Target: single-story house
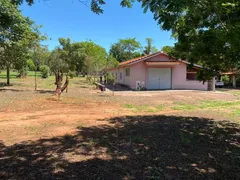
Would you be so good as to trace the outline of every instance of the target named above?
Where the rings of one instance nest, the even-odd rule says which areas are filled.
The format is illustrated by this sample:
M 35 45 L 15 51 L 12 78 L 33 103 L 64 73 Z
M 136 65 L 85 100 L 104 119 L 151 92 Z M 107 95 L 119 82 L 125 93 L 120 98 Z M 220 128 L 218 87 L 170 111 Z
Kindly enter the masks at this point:
M 158 52 L 153 54 L 147 55 L 129 60 L 121 62 L 117 68 L 107 69 L 107 72 L 115 76 L 116 83 L 126 85 L 132 89 L 137 90 L 143 88 L 149 90 L 174 89 L 202 90 L 208 90 L 208 82 L 203 83 L 203 82 L 197 80 L 197 73 L 202 67 L 199 65 L 194 64 L 191 69 L 188 68 L 189 62 L 181 60 L 178 60 L 174 58 L 170 58 L 166 53 L 162 52 Z

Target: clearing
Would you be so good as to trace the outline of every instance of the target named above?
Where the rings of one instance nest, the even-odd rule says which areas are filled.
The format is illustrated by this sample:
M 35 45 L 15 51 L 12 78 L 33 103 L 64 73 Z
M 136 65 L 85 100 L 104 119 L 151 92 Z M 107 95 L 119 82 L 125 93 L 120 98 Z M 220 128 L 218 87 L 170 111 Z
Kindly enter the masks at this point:
M 240 90 L 232 90 L 222 89 L 216 92 L 192 91 L 126 92 L 114 92 L 108 91 L 103 93 L 95 89 L 95 86 L 87 84 L 84 78 L 75 78 L 71 79 L 68 93 L 63 93 L 60 99 L 53 96 L 54 82 L 54 76 L 47 79 L 38 79 L 38 91 L 34 93 L 34 76 L 23 79 L 11 79 L 13 86 L 0 88 L 0 179 L 141 179 L 240 179 Z

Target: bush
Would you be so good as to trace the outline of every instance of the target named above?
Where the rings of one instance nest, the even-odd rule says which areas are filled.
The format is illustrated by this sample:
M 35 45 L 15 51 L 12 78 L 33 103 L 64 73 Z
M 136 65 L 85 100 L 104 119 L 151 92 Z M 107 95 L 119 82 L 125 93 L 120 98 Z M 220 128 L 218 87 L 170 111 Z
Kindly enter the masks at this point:
M 35 65 L 33 61 L 34 60 L 27 60 L 27 65 L 29 70 L 31 71 L 35 71 Z
M 221 82 L 222 80 L 224 82 L 224 86 L 228 87 L 226 86 L 232 86 L 232 81 L 231 83 L 230 79 L 228 75 L 225 75 L 221 76 Z
M 44 66 L 40 66 L 41 77 L 44 78 L 48 78 L 50 70 L 50 68 L 46 65 L 42 65 Z
M 223 81 L 225 83 L 229 83 L 229 76 L 227 75 L 223 75 L 225 76 L 221 76 L 221 81 Z
M 71 70 L 68 74 L 69 77 L 71 78 L 76 77 L 76 72 L 72 71 Z
M 108 73 L 106 76 L 107 80 L 107 84 L 111 84 L 115 83 L 115 81 L 116 77 L 113 75 Z

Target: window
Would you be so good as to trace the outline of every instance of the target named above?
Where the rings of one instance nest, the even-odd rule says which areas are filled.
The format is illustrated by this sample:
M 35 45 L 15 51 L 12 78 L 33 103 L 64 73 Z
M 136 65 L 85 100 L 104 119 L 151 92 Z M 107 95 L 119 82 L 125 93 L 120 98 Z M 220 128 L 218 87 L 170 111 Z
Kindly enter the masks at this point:
M 130 68 L 126 68 L 128 69 L 125 69 L 125 74 L 126 76 L 130 76 Z
M 120 72 L 119 75 L 120 80 L 122 80 L 122 72 Z
M 197 80 L 197 74 L 195 73 L 187 73 L 187 80 Z

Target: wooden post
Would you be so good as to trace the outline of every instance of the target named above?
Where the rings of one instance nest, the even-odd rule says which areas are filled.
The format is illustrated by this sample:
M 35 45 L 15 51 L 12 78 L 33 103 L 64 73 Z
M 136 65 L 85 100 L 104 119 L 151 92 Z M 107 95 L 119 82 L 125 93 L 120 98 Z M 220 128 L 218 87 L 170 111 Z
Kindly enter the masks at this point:
M 35 67 L 35 91 L 37 91 L 37 69 Z
M 115 85 L 115 81 L 113 84 L 113 95 L 114 97 Z
M 236 76 L 234 75 L 233 74 L 232 79 L 233 88 L 236 88 Z

